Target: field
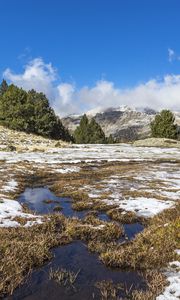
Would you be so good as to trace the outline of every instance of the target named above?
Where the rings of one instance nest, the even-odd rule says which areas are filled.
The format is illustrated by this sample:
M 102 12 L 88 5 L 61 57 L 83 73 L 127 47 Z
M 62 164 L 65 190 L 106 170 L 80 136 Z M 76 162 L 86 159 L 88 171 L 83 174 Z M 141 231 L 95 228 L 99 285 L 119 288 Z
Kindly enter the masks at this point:
M 175 300 L 180 298 L 180 151 L 176 148 L 136 147 L 125 144 L 113 145 L 64 145 L 64 149 L 50 144 L 43 152 L 40 148 L 27 151 L 21 149 L 17 152 L 0 151 L 0 237 L 1 241 L 0 248 L 1 261 L 0 266 L 0 294 L 3 299 L 51 299 L 90 299 L 140 299 Z

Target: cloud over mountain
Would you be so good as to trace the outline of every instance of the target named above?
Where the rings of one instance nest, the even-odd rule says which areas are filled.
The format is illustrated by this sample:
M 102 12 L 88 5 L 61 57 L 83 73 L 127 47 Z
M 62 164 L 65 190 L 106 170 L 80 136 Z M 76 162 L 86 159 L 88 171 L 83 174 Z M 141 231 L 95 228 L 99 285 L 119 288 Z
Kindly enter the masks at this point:
M 37 58 L 30 61 L 24 68 L 23 72 L 19 74 L 14 73 L 10 68 L 6 69 L 3 74 L 3 77 L 18 86 L 27 90 L 32 89 L 45 93 L 49 99 L 51 104 L 57 113 L 61 116 L 73 113 L 80 113 L 94 108 L 98 106 L 99 107 L 105 108 L 113 106 L 128 105 L 134 107 L 144 107 L 148 106 L 157 109 L 167 108 L 175 110 L 180 110 L 180 75 L 165 75 L 161 80 L 157 79 L 152 79 L 147 82 L 137 85 L 137 86 L 125 89 L 116 87 L 112 81 L 102 80 L 96 82 L 95 86 L 91 87 L 86 86 L 79 89 L 77 89 L 74 83 L 59 82 L 58 74 L 56 68 L 53 67 L 51 63 L 46 64 L 42 58 Z

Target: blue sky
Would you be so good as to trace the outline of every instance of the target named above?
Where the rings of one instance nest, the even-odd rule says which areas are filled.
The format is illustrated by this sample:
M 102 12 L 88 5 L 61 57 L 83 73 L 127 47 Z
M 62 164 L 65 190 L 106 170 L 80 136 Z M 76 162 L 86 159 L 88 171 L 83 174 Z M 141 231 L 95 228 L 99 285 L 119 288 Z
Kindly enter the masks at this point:
M 35 87 L 39 90 L 45 91 L 57 110 L 59 104 L 59 110 L 66 110 L 66 104 L 70 103 L 72 107 L 68 112 L 78 111 L 77 105 L 83 109 L 91 109 L 97 106 L 101 106 L 105 100 L 100 101 L 104 92 L 109 88 L 116 94 L 128 91 L 132 92 L 134 89 L 155 79 L 159 89 L 159 80 L 164 82 L 165 75 L 171 76 L 171 83 L 177 87 L 177 79 L 180 73 L 180 46 L 179 39 L 180 17 L 180 0 L 174 0 L 41 0 L 1 0 L 0 15 L 0 35 L 1 39 L 0 52 L 1 56 L 0 63 L 0 72 L 2 77 L 28 89 L 31 85 L 30 79 L 26 83 L 23 73 L 29 64 L 34 67 L 33 61 L 41 58 L 41 62 L 38 66 L 40 82 L 43 80 L 41 70 L 51 77 L 50 81 L 44 83 Z M 112 97 L 112 104 L 123 104 L 122 94 L 118 99 Z M 50 62 L 53 69 L 53 79 L 47 67 Z M 58 87 L 61 83 L 66 84 L 59 95 Z M 94 91 L 99 82 L 103 83 L 98 91 Z M 146 106 L 151 101 L 151 97 L 143 101 Z M 128 105 L 137 99 L 130 101 L 124 97 Z M 91 97 L 99 97 L 97 103 Z M 168 102 L 164 100 L 159 108 Z M 105 104 L 110 105 L 111 101 L 107 100 Z M 152 103 L 157 102 L 154 96 Z M 178 101 L 175 97 L 173 104 Z M 86 97 L 84 104 L 82 97 Z M 32 88 L 35 85 L 32 79 Z M 9 68 L 9 73 L 4 71 Z M 105 99 L 111 96 L 107 94 Z M 98 92 L 101 91 L 100 98 Z

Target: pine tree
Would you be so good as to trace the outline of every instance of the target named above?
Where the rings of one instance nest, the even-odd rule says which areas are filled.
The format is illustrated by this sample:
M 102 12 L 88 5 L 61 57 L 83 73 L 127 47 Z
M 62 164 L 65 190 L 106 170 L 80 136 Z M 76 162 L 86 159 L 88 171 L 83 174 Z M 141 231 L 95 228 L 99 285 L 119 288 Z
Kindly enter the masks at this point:
M 89 125 L 90 136 L 89 140 L 90 138 L 90 143 L 93 144 L 102 144 L 106 143 L 106 138 L 104 133 L 100 125 L 96 122 L 94 118 L 92 118 Z
M 175 122 L 175 118 L 172 112 L 168 110 L 163 110 L 157 115 L 156 115 L 154 120 L 151 124 L 151 129 L 152 137 L 167 138 L 176 139 L 177 137 L 177 125 L 173 122 Z
M 114 144 L 116 141 L 113 137 L 111 133 L 107 139 L 106 138 L 107 144 Z
M 3 80 L 0 86 L 0 96 L 1 96 L 6 92 L 8 88 L 8 84 L 7 84 L 6 80 L 3 79 Z
M 74 137 L 77 144 L 85 143 L 86 144 L 90 142 L 89 137 L 89 122 L 87 117 L 85 113 L 81 119 L 80 124 L 76 129 L 74 133 Z
M 0 98 L 0 124 L 16 130 L 24 131 L 28 133 L 33 133 L 41 135 L 47 137 L 55 139 L 62 139 L 71 142 L 72 138 L 68 131 L 62 124 L 60 118 L 56 115 L 54 111 L 49 105 L 48 99 L 46 97 L 43 93 L 37 93 L 36 91 L 32 90 L 28 92 L 24 91 L 24 90 L 13 85 L 10 85 L 7 90 Z
M 81 120 L 80 123 L 80 124 L 76 129 L 74 133 L 75 142 L 79 144 L 95 144 L 106 143 L 106 140 L 105 135 L 102 129 L 98 123 L 96 122 L 94 118 L 89 122 L 89 121 L 86 115 L 84 115 Z

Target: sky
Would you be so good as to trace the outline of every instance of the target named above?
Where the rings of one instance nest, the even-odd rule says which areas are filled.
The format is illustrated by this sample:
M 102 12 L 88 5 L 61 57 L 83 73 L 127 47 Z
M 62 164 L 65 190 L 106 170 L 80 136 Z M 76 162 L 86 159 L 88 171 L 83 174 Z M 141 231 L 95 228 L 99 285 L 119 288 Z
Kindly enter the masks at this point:
M 96 108 L 101 109 L 123 105 L 128 105 L 134 107 L 151 107 L 158 110 L 165 108 L 180 110 L 180 42 L 179 38 L 180 18 L 180 0 L 175 0 L 0 0 L 0 36 L 1 40 L 0 47 L 0 77 L 5 79 L 9 82 L 28 90 L 33 88 L 46 94 L 51 104 L 58 115 L 62 116 L 74 113 L 78 114 Z

